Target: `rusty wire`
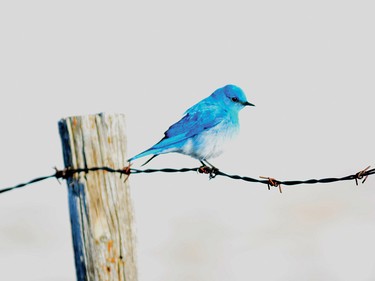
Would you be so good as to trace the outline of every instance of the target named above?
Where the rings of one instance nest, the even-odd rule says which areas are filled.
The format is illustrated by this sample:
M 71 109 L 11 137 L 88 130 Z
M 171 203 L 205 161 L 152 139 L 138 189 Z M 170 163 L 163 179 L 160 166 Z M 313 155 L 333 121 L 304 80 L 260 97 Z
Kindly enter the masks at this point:
M 331 177 L 331 178 L 300 180 L 291 180 L 281 181 L 271 177 L 266 177 L 262 176 L 258 179 L 245 176 L 231 175 L 223 172 L 215 168 L 204 166 L 193 168 L 188 168 L 176 169 L 172 168 L 156 169 L 146 169 L 144 170 L 134 169 L 129 166 L 121 169 L 116 169 L 109 167 L 102 167 L 80 168 L 76 169 L 68 168 L 61 170 L 55 169 L 55 173 L 51 175 L 43 177 L 39 177 L 24 183 L 19 184 L 8 188 L 0 189 L 0 193 L 4 193 L 16 189 L 24 187 L 33 183 L 39 182 L 50 178 L 63 179 L 70 179 L 74 174 L 94 172 L 95 171 L 105 171 L 113 173 L 119 173 L 120 175 L 125 175 L 147 173 L 145 174 L 160 172 L 169 173 L 173 173 L 196 172 L 209 175 L 209 179 L 213 179 L 217 176 L 222 176 L 237 180 L 249 182 L 259 183 L 267 185 L 268 189 L 272 187 L 278 187 L 280 193 L 282 192 L 281 185 L 288 186 L 306 184 L 331 183 L 341 181 L 346 181 L 355 180 L 356 185 L 358 185 L 358 180 L 362 180 L 363 184 L 369 176 L 375 174 L 375 169 L 370 169 L 370 166 L 354 174 L 338 178 Z

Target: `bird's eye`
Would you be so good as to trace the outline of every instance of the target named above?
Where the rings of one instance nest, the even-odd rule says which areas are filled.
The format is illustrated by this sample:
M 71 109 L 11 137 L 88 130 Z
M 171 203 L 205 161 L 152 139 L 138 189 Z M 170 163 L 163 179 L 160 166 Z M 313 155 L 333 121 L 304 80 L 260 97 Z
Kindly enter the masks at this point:
M 238 102 L 238 98 L 237 97 L 233 97 L 230 99 L 234 102 Z

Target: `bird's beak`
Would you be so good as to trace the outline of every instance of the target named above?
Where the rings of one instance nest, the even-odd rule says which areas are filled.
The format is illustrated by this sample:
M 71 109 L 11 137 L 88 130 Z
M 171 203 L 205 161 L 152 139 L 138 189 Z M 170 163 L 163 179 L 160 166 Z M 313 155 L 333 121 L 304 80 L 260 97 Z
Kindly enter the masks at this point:
M 243 103 L 244 106 L 255 106 L 255 105 L 246 101 L 246 102 Z

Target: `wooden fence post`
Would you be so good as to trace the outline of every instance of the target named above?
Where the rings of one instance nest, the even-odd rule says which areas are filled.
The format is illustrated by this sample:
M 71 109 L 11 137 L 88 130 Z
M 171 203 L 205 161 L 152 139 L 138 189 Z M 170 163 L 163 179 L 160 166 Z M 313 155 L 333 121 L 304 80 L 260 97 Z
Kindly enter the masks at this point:
M 103 171 L 76 174 L 67 180 L 70 213 L 77 279 L 79 281 L 107 280 L 112 281 L 137 281 L 136 265 L 134 216 L 128 181 L 124 182 L 124 177 L 120 178 L 120 175 Z M 114 168 L 121 168 L 127 166 L 126 149 L 125 116 L 118 114 L 108 114 L 103 113 L 95 115 L 70 117 L 59 120 L 59 130 L 62 143 L 65 167 L 76 168 L 84 168 L 106 166 Z

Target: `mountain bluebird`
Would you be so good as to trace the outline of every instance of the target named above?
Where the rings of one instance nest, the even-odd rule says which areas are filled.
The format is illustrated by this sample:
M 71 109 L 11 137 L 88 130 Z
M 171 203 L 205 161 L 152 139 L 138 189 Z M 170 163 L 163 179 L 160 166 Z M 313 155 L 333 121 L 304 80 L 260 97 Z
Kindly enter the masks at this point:
M 239 129 L 239 123 L 238 114 L 240 110 L 246 106 L 255 106 L 248 102 L 244 93 L 240 88 L 234 85 L 227 85 L 218 89 L 208 97 L 202 100 L 187 110 L 181 120 L 169 127 L 165 134 L 164 138 L 150 148 L 128 160 L 130 162 L 136 159 L 150 155 L 154 155 L 141 166 L 146 164 L 158 155 L 173 152 L 185 154 L 197 159 L 205 166 L 209 165 L 214 168 L 207 160 L 215 157 L 221 154 L 224 146 L 230 139 L 238 133 Z

